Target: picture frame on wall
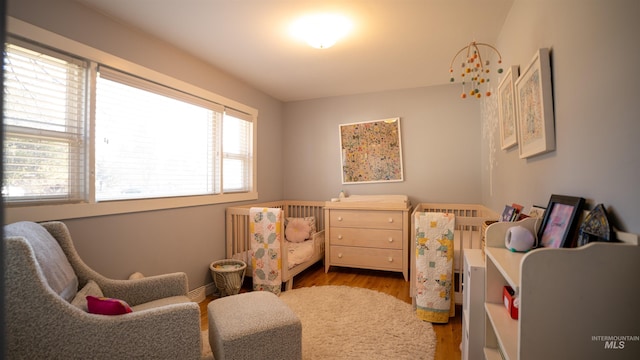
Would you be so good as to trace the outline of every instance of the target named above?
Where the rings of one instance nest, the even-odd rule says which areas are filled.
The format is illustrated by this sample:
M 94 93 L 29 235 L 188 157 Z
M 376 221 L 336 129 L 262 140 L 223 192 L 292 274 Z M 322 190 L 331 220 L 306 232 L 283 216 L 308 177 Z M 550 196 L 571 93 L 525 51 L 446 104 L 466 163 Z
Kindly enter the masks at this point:
M 363 122 L 344 124 L 339 125 L 342 169 L 342 184 L 353 184 L 403 181 L 403 173 L 401 140 L 400 117 Z
M 498 86 L 498 98 L 499 120 L 501 147 L 502 150 L 506 150 L 516 145 L 518 141 L 517 136 L 517 120 L 516 104 L 514 86 L 519 74 L 519 67 L 516 65 L 508 68 L 503 78 Z
M 553 248 L 562 248 L 573 247 L 573 241 L 576 235 L 577 227 L 584 204 L 585 198 L 560 195 L 555 194 L 551 196 L 540 227 L 537 234 L 540 247 Z
M 554 117 L 550 62 L 549 49 L 542 48 L 537 51 L 532 60 L 524 69 L 515 83 L 517 111 L 519 158 L 525 158 L 555 150 L 555 140 Z

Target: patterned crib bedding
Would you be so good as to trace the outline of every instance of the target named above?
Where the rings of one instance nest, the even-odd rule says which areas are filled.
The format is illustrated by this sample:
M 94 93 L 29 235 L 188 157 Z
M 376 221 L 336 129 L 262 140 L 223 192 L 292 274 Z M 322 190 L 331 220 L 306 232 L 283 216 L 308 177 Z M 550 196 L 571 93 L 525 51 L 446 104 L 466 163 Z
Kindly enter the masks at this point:
M 311 259 L 314 255 L 315 241 L 312 239 L 297 243 L 285 241 L 285 247 L 288 252 L 287 260 L 288 264 L 288 268 L 290 269 Z
M 285 241 L 285 248 L 288 252 L 287 261 L 288 270 L 313 258 L 316 247 L 316 241 L 324 241 L 322 237 L 313 236 L 312 238 L 300 243 L 296 243 Z M 232 255 L 232 258 L 247 263 L 247 274 L 251 274 L 251 261 L 252 255 L 251 250 L 250 250 Z

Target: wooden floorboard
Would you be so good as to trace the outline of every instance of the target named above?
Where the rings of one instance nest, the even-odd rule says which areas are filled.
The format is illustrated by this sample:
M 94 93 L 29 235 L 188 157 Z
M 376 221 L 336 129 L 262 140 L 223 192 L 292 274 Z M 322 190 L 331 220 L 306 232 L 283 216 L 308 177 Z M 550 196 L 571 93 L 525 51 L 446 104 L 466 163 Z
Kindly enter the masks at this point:
M 293 289 L 297 288 L 328 285 L 342 285 L 366 288 L 386 293 L 410 304 L 411 303 L 409 282 L 405 281 L 401 273 L 396 273 L 371 270 L 331 267 L 329 272 L 325 273 L 322 263 L 317 263 L 294 278 Z M 460 345 L 462 333 L 462 311 L 460 306 L 456 306 L 456 315 L 446 324 L 432 324 L 437 338 L 437 344 L 435 356 L 436 360 L 461 359 Z M 209 297 L 200 303 L 201 313 L 201 328 L 206 330 L 208 325 L 207 314 L 207 305 L 213 298 Z M 246 278 L 241 292 L 250 290 L 251 278 Z

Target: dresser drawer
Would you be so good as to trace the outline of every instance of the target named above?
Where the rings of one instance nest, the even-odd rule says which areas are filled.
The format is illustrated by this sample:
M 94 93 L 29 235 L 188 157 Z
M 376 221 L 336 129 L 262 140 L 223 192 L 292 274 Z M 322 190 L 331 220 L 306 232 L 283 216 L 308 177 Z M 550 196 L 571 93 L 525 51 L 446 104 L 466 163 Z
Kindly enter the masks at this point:
M 354 210 L 332 210 L 330 213 L 329 225 L 333 227 L 358 227 L 367 228 L 390 229 L 402 229 L 403 223 L 403 212 L 399 211 L 386 211 Z
M 402 249 L 404 244 L 403 234 L 403 230 L 369 229 L 363 229 L 343 227 L 332 227 L 330 233 L 330 241 L 332 245 L 356 246 L 361 247 L 383 248 L 392 249 Z
M 331 265 L 376 269 L 387 270 L 395 270 L 402 271 L 402 250 L 378 249 L 366 248 L 347 246 L 331 246 Z
M 343 246 L 332 246 L 330 248 L 330 260 L 332 265 L 375 269 L 403 271 L 403 267 L 402 250 L 382 249 L 367 248 Z

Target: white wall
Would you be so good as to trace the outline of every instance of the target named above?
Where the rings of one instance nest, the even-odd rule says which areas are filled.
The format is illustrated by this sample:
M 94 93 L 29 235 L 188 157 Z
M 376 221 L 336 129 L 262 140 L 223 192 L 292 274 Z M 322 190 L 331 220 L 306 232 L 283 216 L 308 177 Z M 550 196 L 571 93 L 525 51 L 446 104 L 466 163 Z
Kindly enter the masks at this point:
M 8 15 L 175 78 L 184 81 L 259 110 L 258 131 L 259 142 L 257 152 L 261 154 L 271 153 L 276 156 L 260 155 L 258 173 L 259 201 L 282 199 L 282 166 L 281 161 L 282 145 L 282 103 L 242 82 L 168 44 L 92 11 L 70 0 L 10 0 L 7 7 Z M 192 290 L 211 281 L 208 266 L 212 261 L 225 258 L 225 209 L 229 203 L 212 206 L 206 206 L 77 219 L 63 219 L 70 229 L 76 246 L 83 260 L 95 269 L 107 276 L 120 279 L 128 277 L 132 272 L 139 271 L 146 275 L 151 275 L 177 271 L 187 272 Z
M 585 197 L 590 207 L 603 202 L 622 229 L 640 234 L 640 104 L 638 97 L 640 86 L 640 74 L 637 67 L 640 54 L 637 37 L 640 32 L 640 2 L 628 0 L 516 0 L 507 18 L 496 46 L 501 52 L 506 65 L 519 65 L 523 70 L 539 47 L 550 47 L 555 115 L 556 151 L 525 160 L 519 159 L 517 148 L 507 151 L 500 150 L 496 123 L 497 117 L 492 104 L 485 104 L 484 127 L 492 129 L 493 141 L 487 136 L 483 137 L 483 179 L 482 202 L 499 212 L 506 203 L 518 202 L 526 206 L 533 204 L 546 206 L 551 193 Z
M 640 79 L 636 66 L 640 53 L 635 37 L 640 31 L 640 3 L 636 1 L 562 0 L 515 0 L 496 45 L 503 55 L 505 68 L 510 65 L 526 66 L 538 48 L 547 47 L 551 50 L 552 75 L 555 109 L 556 151 L 526 159 L 519 159 L 517 147 L 506 151 L 500 150 L 497 122 L 497 100 L 495 96 L 478 103 L 458 98 L 459 88 L 446 86 L 423 89 L 414 89 L 285 103 L 285 140 L 284 168 L 295 167 L 295 171 L 287 172 L 284 178 L 284 193 L 287 198 L 323 199 L 334 197 L 342 189 L 352 194 L 399 193 L 410 195 L 414 203 L 425 201 L 483 203 L 499 213 L 505 204 L 546 205 L 552 193 L 585 197 L 589 209 L 598 203 L 605 203 L 615 223 L 623 230 L 640 233 L 640 192 L 637 185 L 640 178 L 640 120 L 640 102 L 636 101 Z M 338 128 L 339 124 L 376 119 L 401 116 L 405 181 L 400 183 L 341 185 Z M 431 150 L 440 157 L 435 160 L 427 155 Z M 473 171 L 477 160 L 481 178 Z M 447 171 L 454 172 L 448 177 L 443 176 Z M 427 134 L 433 135 L 427 140 L 422 138 Z
M 342 188 L 347 194 L 405 194 L 410 196 L 412 203 L 431 202 L 481 203 L 480 162 L 480 102 L 475 99 L 462 100 L 459 96 L 460 86 L 443 86 L 390 91 L 286 103 L 284 109 L 284 135 L 285 149 L 283 160 L 285 170 L 284 183 L 284 194 L 286 198 L 317 200 L 327 200 L 338 195 Z M 340 151 L 339 125 L 350 123 L 383 119 L 400 116 L 403 154 L 404 182 L 342 185 Z

